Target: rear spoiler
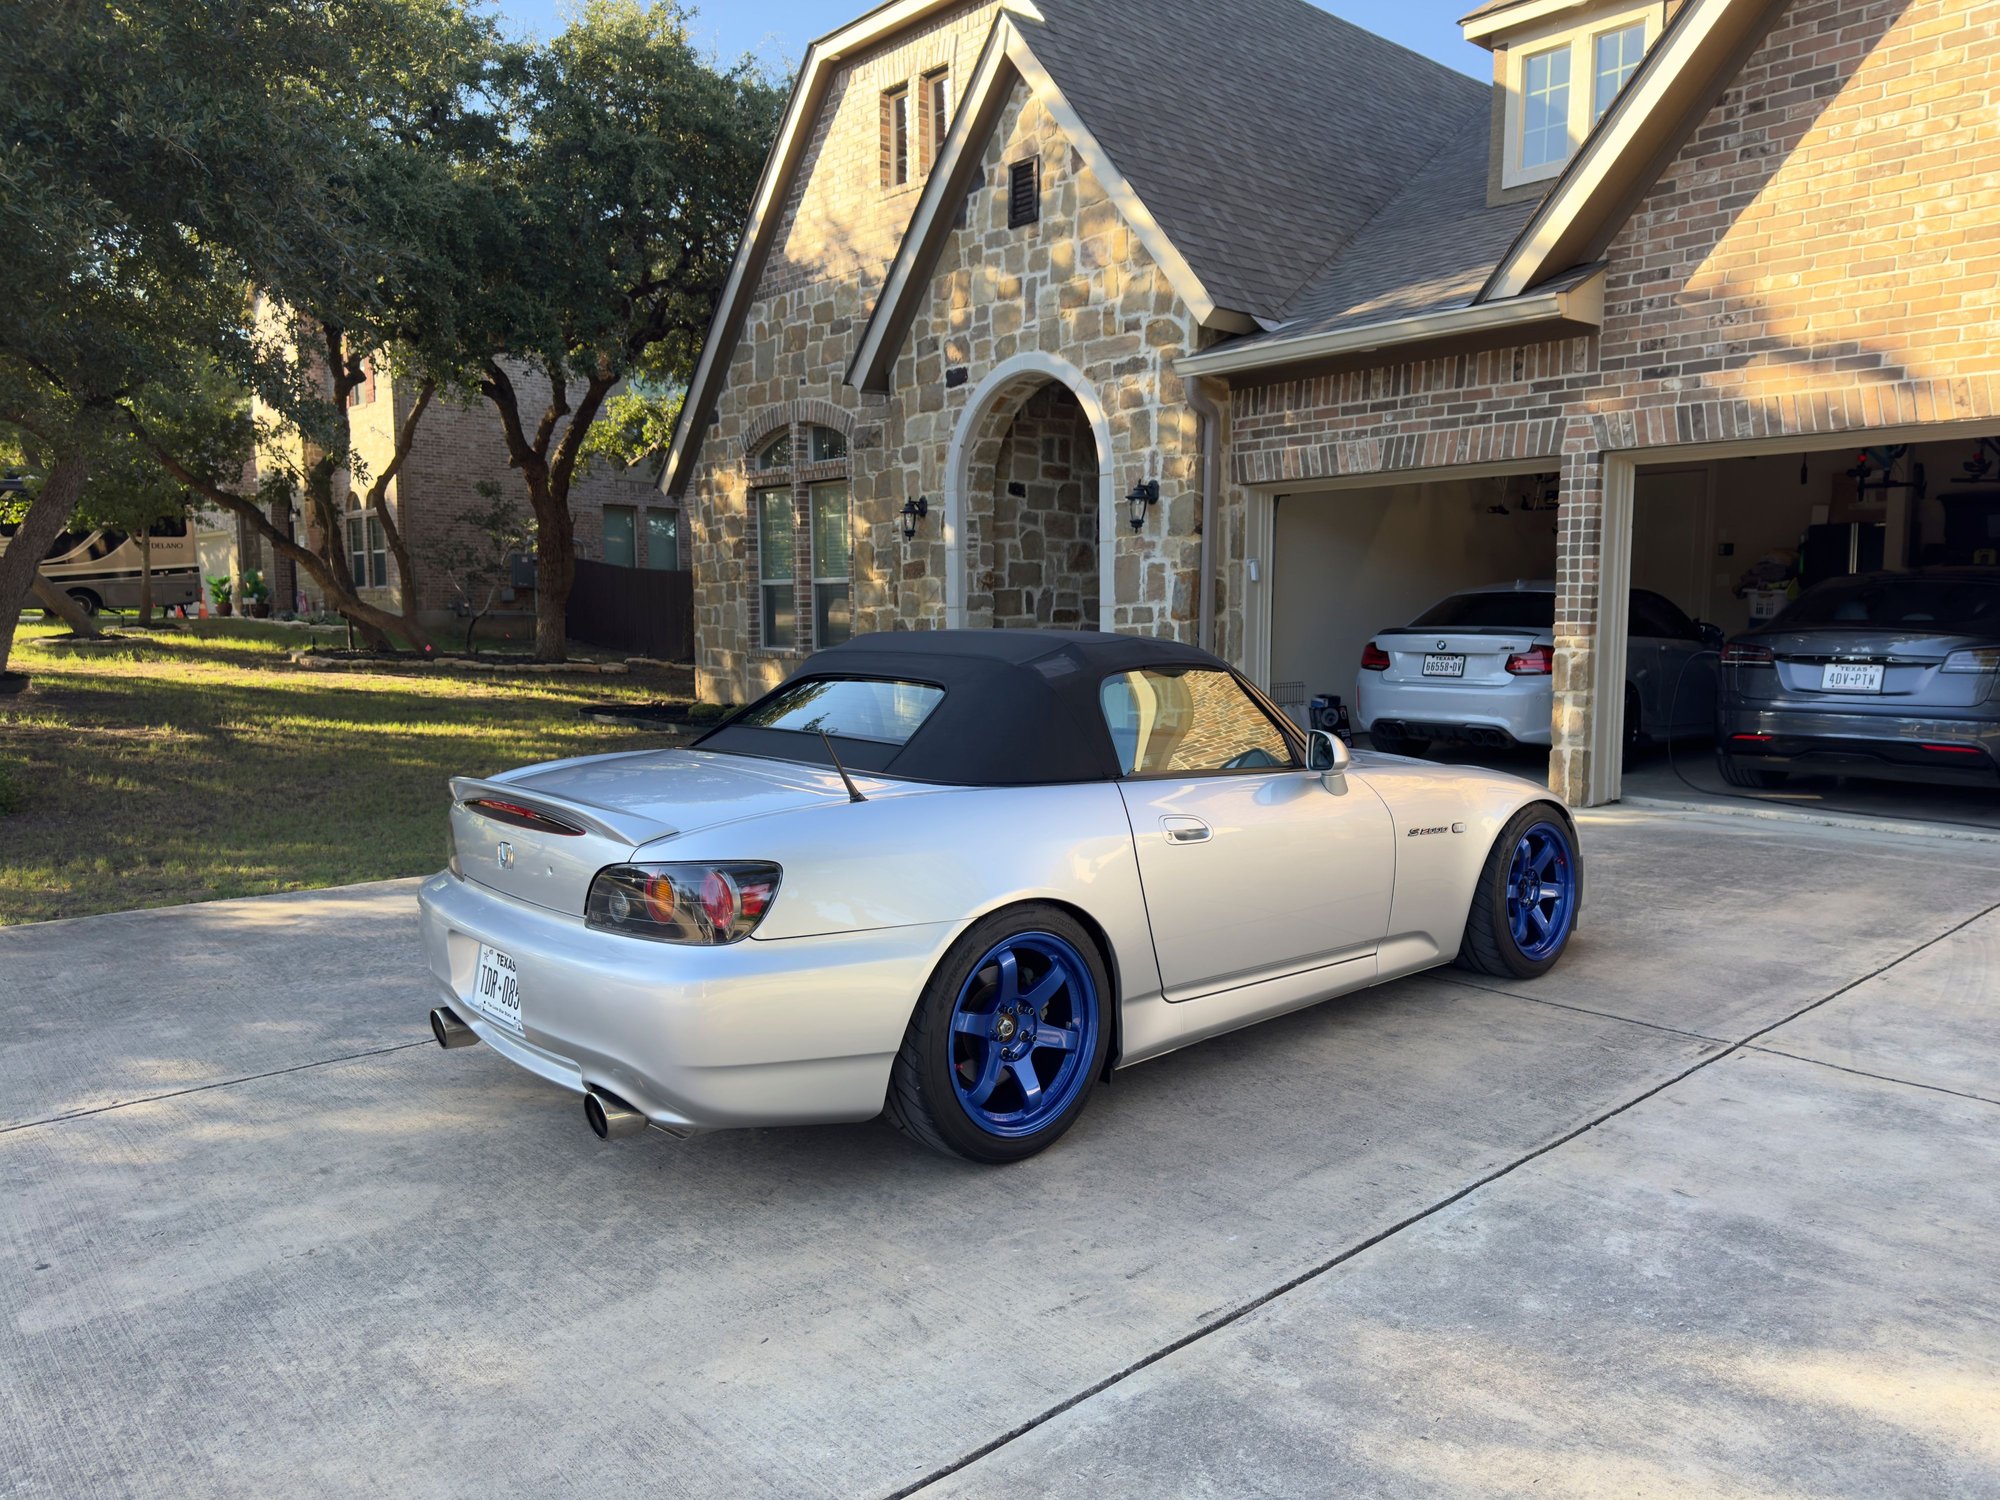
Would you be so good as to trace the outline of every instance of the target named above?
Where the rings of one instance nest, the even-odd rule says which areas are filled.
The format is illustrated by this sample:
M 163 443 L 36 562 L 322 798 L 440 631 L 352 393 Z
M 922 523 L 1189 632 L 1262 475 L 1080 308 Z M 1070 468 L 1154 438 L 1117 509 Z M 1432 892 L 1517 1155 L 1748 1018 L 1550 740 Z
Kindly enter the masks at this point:
M 1397 627 L 1375 632 L 1373 637 L 1378 639 L 1384 636 L 1432 636 L 1441 635 L 1506 636 L 1530 635 L 1541 636 L 1549 635 L 1555 627 L 1552 621 L 1549 625 L 1479 626 L 1417 626 Z
M 508 781 L 453 777 L 448 783 L 455 806 L 484 798 L 515 804 L 556 821 L 578 827 L 584 832 L 635 845 L 673 836 L 680 831 L 651 820 L 530 791 Z

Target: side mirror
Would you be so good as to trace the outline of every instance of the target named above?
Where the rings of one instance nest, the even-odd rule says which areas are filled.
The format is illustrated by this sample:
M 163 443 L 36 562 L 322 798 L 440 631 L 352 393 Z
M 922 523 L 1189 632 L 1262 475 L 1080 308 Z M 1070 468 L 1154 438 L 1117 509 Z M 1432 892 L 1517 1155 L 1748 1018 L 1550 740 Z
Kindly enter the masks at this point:
M 1331 789 L 1334 778 L 1343 777 L 1351 765 L 1351 753 L 1347 744 L 1337 736 L 1324 731 L 1317 731 L 1310 734 L 1308 750 L 1308 770 L 1320 773 Z
M 1720 626 L 1711 623 L 1696 621 L 1696 626 L 1702 643 L 1705 648 L 1719 651 L 1725 643 L 1725 633 Z

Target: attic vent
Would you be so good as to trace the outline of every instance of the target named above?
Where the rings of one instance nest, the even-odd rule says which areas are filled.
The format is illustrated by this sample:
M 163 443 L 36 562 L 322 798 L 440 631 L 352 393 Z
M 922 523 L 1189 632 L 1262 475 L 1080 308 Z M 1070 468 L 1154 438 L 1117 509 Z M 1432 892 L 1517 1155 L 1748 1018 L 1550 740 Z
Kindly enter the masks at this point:
M 1039 179 L 1039 157 L 1031 157 L 1011 164 L 1009 170 L 1008 207 L 1008 228 L 1016 228 L 1039 221 L 1040 194 Z

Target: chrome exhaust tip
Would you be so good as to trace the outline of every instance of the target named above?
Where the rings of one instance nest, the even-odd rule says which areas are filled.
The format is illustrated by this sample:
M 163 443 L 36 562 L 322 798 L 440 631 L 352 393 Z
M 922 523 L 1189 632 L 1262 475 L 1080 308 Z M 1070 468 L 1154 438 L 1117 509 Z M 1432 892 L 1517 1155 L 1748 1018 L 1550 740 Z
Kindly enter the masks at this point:
M 437 1007 L 430 1011 L 429 1021 L 434 1037 L 441 1048 L 450 1049 L 476 1045 L 481 1039 L 450 1007 Z
M 584 1112 L 589 1128 L 603 1141 L 622 1138 L 641 1132 L 649 1123 L 646 1116 L 612 1094 L 592 1088 L 585 1091 Z

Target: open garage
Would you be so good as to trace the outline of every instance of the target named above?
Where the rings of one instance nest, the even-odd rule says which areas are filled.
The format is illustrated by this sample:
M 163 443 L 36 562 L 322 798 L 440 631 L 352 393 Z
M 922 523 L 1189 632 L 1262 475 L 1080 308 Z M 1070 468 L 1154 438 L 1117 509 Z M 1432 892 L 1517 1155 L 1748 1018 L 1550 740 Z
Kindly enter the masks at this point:
M 1629 460 L 1631 511 L 1605 538 L 1630 564 L 1623 588 L 1606 568 L 1606 642 L 1616 628 L 1624 665 L 1622 693 L 1604 692 L 1600 712 L 1616 710 L 1626 797 L 1764 800 L 1813 810 L 2000 827 L 2000 784 L 1976 734 L 1918 734 L 1925 684 L 1889 682 L 1869 709 L 1879 714 L 1837 758 L 1806 755 L 1773 774 L 1726 780 L 1716 762 L 1716 717 L 1723 645 L 1760 629 L 1816 584 L 1884 571 L 1937 579 L 1937 569 L 1994 567 L 2000 558 L 2000 436 L 1973 431 L 1943 439 L 1919 433 L 1851 434 L 1836 446 L 1803 442 L 1676 449 L 1670 462 Z M 1336 697 L 1362 744 L 1543 775 L 1550 736 L 1549 661 L 1533 647 L 1553 644 L 1559 475 L 1524 467 L 1416 477 L 1405 483 L 1352 481 L 1269 496 L 1268 680 L 1276 699 L 1303 722 Z M 1911 716 L 1874 706 L 1906 698 Z M 1902 612 L 1921 621 L 1926 607 L 1920 599 Z M 1815 661 L 1808 694 L 1825 681 Z

